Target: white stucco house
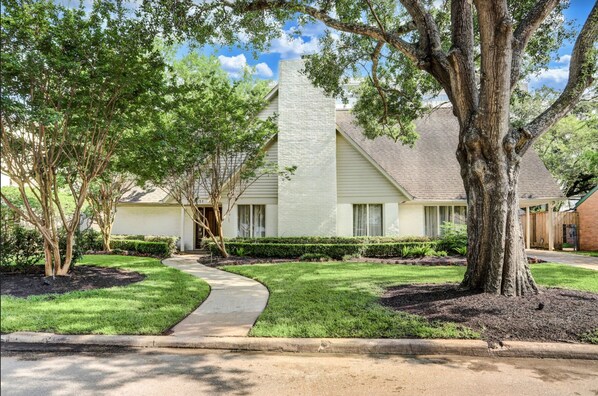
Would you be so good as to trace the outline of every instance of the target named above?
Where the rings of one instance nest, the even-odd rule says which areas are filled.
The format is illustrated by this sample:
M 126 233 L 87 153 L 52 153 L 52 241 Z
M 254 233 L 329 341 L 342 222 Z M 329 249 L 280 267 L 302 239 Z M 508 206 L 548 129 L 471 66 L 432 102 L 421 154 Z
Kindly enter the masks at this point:
M 278 163 L 280 168 L 298 166 L 290 181 L 273 176 L 263 177 L 253 184 L 243 195 L 222 226 L 225 237 L 301 236 L 424 235 L 436 236 L 443 221 L 464 222 L 466 214 L 466 199 L 455 154 L 458 141 L 458 124 L 450 108 L 442 107 L 415 123 L 420 136 L 412 149 L 385 137 L 372 140 L 364 138 L 349 109 L 338 108 L 335 99 L 327 97 L 302 74 L 303 61 L 284 61 L 280 63 L 278 85 L 268 94 L 269 106 L 264 112 L 264 117 L 277 112 L 278 134 L 266 148 L 269 159 Z M 184 250 L 195 249 L 202 234 L 181 208 L 160 189 L 152 188 L 146 190 L 136 190 L 125 196 L 118 207 L 113 232 L 117 234 L 180 235 Z M 536 153 L 530 150 L 523 160 L 520 186 L 521 206 L 525 207 L 563 199 L 562 193 Z

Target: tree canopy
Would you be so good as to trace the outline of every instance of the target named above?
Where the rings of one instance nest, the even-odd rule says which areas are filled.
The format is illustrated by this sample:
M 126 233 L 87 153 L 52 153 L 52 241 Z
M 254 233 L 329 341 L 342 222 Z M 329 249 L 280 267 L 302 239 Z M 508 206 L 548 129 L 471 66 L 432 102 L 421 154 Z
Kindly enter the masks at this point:
M 2 171 L 16 183 L 25 209 L 20 208 L 2 193 L 3 202 L 19 213 L 20 217 L 37 228 L 44 237 L 47 275 L 64 275 L 69 269 L 75 233 L 79 226 L 79 216 L 84 205 L 90 182 L 104 171 L 122 134 L 142 122 L 148 113 L 152 113 L 161 91 L 165 65 L 160 52 L 153 48 L 153 34 L 149 24 L 130 14 L 120 2 L 95 1 L 91 9 L 66 7 L 49 1 L 11 0 L 4 1 L 1 9 L 2 25 L 0 38 L 2 47 L 1 92 L 1 139 Z M 68 216 L 60 197 L 61 188 L 67 189 L 75 202 L 72 216 Z M 60 258 L 57 238 L 61 228 L 67 235 L 65 259 Z M 30 200 L 32 195 L 42 210 L 36 211 Z

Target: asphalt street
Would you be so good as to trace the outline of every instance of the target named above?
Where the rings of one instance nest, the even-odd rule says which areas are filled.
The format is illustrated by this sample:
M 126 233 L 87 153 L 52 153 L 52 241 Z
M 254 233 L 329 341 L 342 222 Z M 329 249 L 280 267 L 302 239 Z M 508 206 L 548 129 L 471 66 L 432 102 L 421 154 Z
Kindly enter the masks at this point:
M 445 356 L 423 356 L 419 357 L 312 354 L 287 354 L 161 349 L 122 349 L 97 352 L 15 352 L 3 350 L 1 360 L 1 395 L 196 395 L 200 394 L 263 395 L 500 395 L 598 395 L 598 361 L 542 359 L 482 358 Z

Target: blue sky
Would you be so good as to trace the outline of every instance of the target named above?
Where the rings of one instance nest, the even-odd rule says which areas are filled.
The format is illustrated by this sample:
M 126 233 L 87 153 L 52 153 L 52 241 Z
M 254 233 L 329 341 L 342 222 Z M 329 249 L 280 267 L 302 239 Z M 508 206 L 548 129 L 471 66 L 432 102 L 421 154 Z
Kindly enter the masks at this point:
M 259 53 L 256 59 L 250 51 L 244 51 L 239 48 L 219 47 L 212 47 L 204 48 L 203 53 L 212 54 L 218 57 L 224 69 L 234 76 L 239 73 L 245 65 L 256 67 L 256 73 L 260 78 L 269 79 L 277 79 L 278 64 L 281 59 L 293 59 L 298 58 L 303 54 L 309 54 L 317 50 L 317 38 L 325 31 L 322 23 L 315 24 L 303 29 L 303 36 L 294 38 L 290 33 L 295 25 L 294 23 L 287 23 L 284 28 L 283 37 L 273 40 L 271 48 L 267 53 Z M 559 60 L 555 60 L 550 63 L 549 69 L 529 78 L 530 88 L 535 89 L 545 85 L 561 90 L 566 85 L 570 56 L 574 42 L 566 42 L 558 51 Z M 575 21 L 578 30 L 589 14 L 594 2 L 590 0 L 571 0 L 570 6 L 565 12 L 566 19 Z M 188 50 L 186 46 L 179 51 L 180 55 Z

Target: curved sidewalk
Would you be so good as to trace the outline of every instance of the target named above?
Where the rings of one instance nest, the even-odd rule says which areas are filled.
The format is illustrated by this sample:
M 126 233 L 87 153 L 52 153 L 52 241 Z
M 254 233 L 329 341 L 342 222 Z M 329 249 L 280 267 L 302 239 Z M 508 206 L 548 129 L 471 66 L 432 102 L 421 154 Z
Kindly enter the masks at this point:
M 163 260 L 164 264 L 188 273 L 205 280 L 211 287 L 209 296 L 196 310 L 172 328 L 172 336 L 191 337 L 212 337 L 247 336 L 251 328 L 261 313 L 265 309 L 269 295 L 267 288 L 260 283 L 242 276 L 211 268 L 198 263 L 196 255 L 183 255 Z
M 594 270 L 598 270 L 598 257 L 590 257 L 577 254 L 560 251 L 550 251 L 533 249 L 529 249 L 525 251 L 529 257 L 539 259 L 548 262 L 553 262 L 589 269 Z

